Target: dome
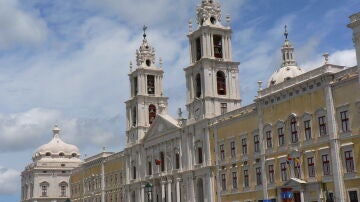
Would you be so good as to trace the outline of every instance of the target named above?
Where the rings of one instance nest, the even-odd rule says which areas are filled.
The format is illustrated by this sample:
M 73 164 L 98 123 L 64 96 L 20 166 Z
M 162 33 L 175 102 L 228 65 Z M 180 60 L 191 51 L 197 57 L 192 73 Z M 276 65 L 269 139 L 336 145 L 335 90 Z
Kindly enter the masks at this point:
M 66 143 L 61 139 L 59 134 L 60 130 L 56 125 L 53 130 L 53 136 L 52 140 L 48 143 L 43 145 L 38 148 L 33 156 L 34 159 L 38 159 L 42 157 L 48 156 L 55 157 L 79 157 L 80 153 L 79 152 L 79 148 L 74 145 L 68 144 Z
M 275 85 L 290 79 L 294 77 L 298 76 L 306 72 L 298 66 L 286 66 L 279 69 L 275 72 L 272 75 L 269 80 L 268 85 L 269 86 Z

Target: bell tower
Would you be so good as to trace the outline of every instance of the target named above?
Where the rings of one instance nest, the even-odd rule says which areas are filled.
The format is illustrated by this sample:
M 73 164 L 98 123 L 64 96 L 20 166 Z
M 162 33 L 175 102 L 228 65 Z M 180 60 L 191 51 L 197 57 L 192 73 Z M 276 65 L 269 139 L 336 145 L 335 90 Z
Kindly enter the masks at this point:
M 160 65 L 156 67 L 155 60 L 155 49 L 148 43 L 146 32 L 147 27 L 145 25 L 143 29 L 144 30 L 143 39 L 141 46 L 136 52 L 136 67 L 134 70 L 131 61 L 130 64 L 130 71 L 129 75 L 130 85 L 130 99 L 126 102 L 127 128 L 126 132 L 127 140 L 127 147 L 138 143 L 144 136 L 147 130 L 154 120 L 157 114 L 162 113 L 166 113 L 168 103 L 168 98 L 163 96 L 163 87 L 162 83 L 163 77 L 162 63 L 160 58 Z
M 221 21 L 221 8 L 219 3 L 212 0 L 203 0 L 197 9 L 197 21 L 198 27 L 194 32 L 192 29 L 192 23 L 189 21 L 189 32 L 188 36 L 190 47 L 190 65 L 184 69 L 186 76 L 187 98 L 187 104 L 188 118 L 190 122 L 206 118 L 211 118 L 233 110 L 239 108 L 241 105 L 239 79 L 239 62 L 232 61 L 231 37 L 232 31 L 230 27 L 230 17 L 226 18 L 226 25 L 224 26 Z

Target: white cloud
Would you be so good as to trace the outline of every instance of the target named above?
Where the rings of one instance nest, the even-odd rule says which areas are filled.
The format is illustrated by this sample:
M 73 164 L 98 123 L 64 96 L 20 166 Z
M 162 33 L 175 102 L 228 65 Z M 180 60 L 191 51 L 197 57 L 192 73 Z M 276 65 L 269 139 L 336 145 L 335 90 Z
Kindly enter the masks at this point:
M 51 130 L 54 124 L 58 124 L 62 130 L 61 135 L 65 141 L 71 144 L 75 144 L 80 147 L 89 147 L 93 146 L 97 147 L 123 145 L 124 137 L 120 136 L 119 127 L 119 116 L 109 119 L 96 119 L 74 118 L 70 118 L 63 115 L 59 111 L 39 108 L 35 108 L 25 112 L 21 113 L 6 115 L 0 114 L 0 140 L 0 152 L 22 151 L 28 149 L 34 149 L 51 140 Z
M 47 28 L 45 23 L 42 19 L 38 17 L 36 13 L 31 11 L 22 9 L 18 0 L 0 0 L 0 50 L 20 45 L 20 46 L 29 45 L 36 45 L 44 41 L 47 35 Z
M 345 50 L 339 50 L 332 53 L 330 52 L 329 60 L 329 64 L 339 65 L 348 67 L 352 67 L 356 65 L 357 64 L 356 57 L 355 49 L 347 49 Z M 323 54 L 317 54 L 315 58 L 304 63 L 303 66 L 305 69 L 310 70 L 319 67 L 324 64 L 324 59 L 322 55 Z
M 17 170 L 5 168 L 1 166 L 0 167 L 0 185 L 1 183 L 0 190 L 0 195 L 5 194 L 3 195 L 14 194 L 19 191 L 18 190 L 20 179 L 20 174 Z

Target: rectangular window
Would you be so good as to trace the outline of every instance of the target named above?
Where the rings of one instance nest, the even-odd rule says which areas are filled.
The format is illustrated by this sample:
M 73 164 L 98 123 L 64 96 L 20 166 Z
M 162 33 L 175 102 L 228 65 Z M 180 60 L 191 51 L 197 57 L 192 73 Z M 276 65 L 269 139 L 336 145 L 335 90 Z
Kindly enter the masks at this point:
M 249 187 L 249 179 L 248 170 L 244 170 L 244 187 Z
M 151 95 L 155 94 L 155 76 L 153 75 L 147 75 L 147 90 L 148 94 L 153 94 Z
M 348 111 L 342 111 L 341 113 L 340 111 L 341 121 L 342 132 L 348 132 L 349 130 L 349 122 Z
M 220 150 L 220 159 L 221 161 L 225 160 L 225 153 L 224 148 L 224 144 L 221 144 L 219 148 Z
M 354 172 L 354 163 L 353 158 L 352 151 L 345 151 L 345 157 L 346 171 L 349 173 Z
M 349 191 L 348 194 L 349 192 L 349 196 L 350 202 L 358 202 L 358 198 L 357 191 Z
M 266 138 L 267 144 L 267 148 L 272 148 L 272 138 L 271 131 L 266 131 Z
M 254 151 L 256 152 L 260 152 L 260 146 L 259 135 L 255 135 L 254 138 Z
M 165 159 L 164 152 L 160 152 L 160 167 L 162 172 L 165 171 Z
M 237 189 L 237 172 L 232 172 L 232 177 L 233 189 Z
M 202 147 L 198 147 L 198 164 L 202 164 L 203 162 L 203 154 Z
M 268 167 L 269 177 L 269 183 L 274 183 L 274 166 L 273 165 L 269 165 Z
M 150 160 L 148 163 L 148 175 L 152 175 L 152 164 Z
M 314 157 L 309 157 L 308 159 L 307 157 L 308 169 L 308 176 L 311 177 L 315 177 L 315 168 L 314 161 Z
M 221 114 L 223 114 L 227 113 L 227 103 L 221 103 Z
M 325 116 L 322 116 L 318 118 L 319 124 L 319 128 L 320 136 L 325 136 L 327 135 L 326 124 Z
M 324 176 L 330 175 L 330 163 L 328 158 L 328 154 L 324 154 L 326 155 L 322 155 L 322 156 L 323 172 Z
M 137 77 L 134 77 L 134 82 L 133 80 L 134 84 L 134 95 L 137 95 L 138 93 L 138 81 Z
M 61 195 L 62 197 L 66 196 L 66 185 L 61 185 Z
M 310 120 L 306 120 L 308 121 L 304 121 L 305 136 L 305 138 L 306 140 L 310 140 L 311 138 L 311 129 Z
M 42 197 L 46 197 L 47 195 L 47 186 L 45 185 L 43 185 L 41 186 L 42 190 Z
M 233 141 L 230 143 L 231 151 L 231 156 L 232 158 L 236 158 L 236 154 L 235 141 Z
M 214 53 L 215 58 L 223 58 L 222 49 L 222 37 L 219 35 L 214 35 L 213 37 Z
M 278 134 L 279 146 L 283 146 L 285 143 L 284 137 L 283 128 L 278 128 Z
M 244 138 L 242 140 L 242 154 L 247 154 L 247 140 L 248 139 Z
M 175 155 L 175 163 L 176 161 L 175 165 L 176 163 L 175 168 L 178 169 L 180 168 L 180 155 L 181 154 L 177 153 Z
M 292 143 L 296 143 L 298 142 L 298 138 L 297 125 L 296 127 L 297 123 L 297 122 L 295 118 L 292 118 L 291 121 L 290 125 L 291 133 L 291 139 Z
M 299 158 L 295 158 L 294 161 L 294 173 L 296 178 L 301 179 L 301 171 L 300 162 Z
M 257 167 L 256 170 L 256 175 L 257 185 L 261 185 L 262 184 L 262 180 L 261 177 L 262 179 L 261 172 L 261 167 Z
M 225 174 L 221 174 L 221 179 L 222 187 L 222 191 L 226 191 L 226 178 Z
M 200 60 L 202 56 L 202 55 L 201 51 L 202 53 L 201 46 L 201 40 L 199 36 L 198 39 L 197 37 L 195 41 L 196 47 L 196 61 Z
M 287 179 L 287 169 L 286 162 L 282 162 L 284 163 L 280 163 L 281 173 L 281 179 L 282 181 L 286 181 Z

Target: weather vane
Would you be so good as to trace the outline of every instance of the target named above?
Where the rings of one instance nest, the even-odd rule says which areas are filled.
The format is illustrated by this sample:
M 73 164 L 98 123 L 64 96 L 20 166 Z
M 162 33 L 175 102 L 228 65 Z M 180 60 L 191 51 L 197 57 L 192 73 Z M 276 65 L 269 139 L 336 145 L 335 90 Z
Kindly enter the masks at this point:
M 287 25 L 285 25 L 284 27 L 285 31 L 284 34 L 286 41 L 288 38 Z
M 143 33 L 144 31 L 143 37 L 146 38 L 146 31 L 148 27 L 145 25 L 143 27 Z

